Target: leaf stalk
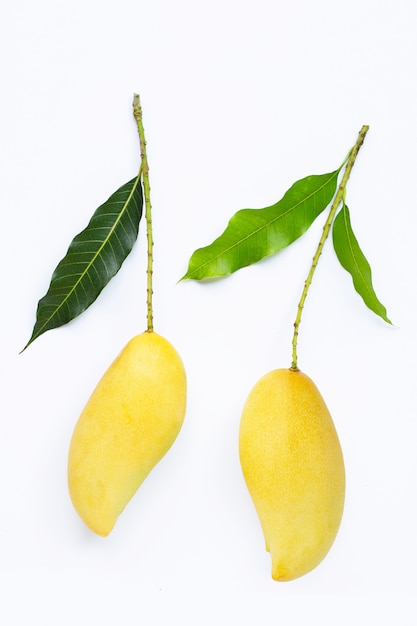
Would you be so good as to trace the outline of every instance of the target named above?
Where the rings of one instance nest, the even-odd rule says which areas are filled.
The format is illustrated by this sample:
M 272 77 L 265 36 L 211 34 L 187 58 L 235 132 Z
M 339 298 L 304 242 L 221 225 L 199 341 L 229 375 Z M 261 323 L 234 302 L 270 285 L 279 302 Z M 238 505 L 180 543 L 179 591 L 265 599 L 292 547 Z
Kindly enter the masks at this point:
M 345 200 L 346 190 L 346 186 L 355 162 L 359 151 L 365 139 L 370 126 L 364 125 L 360 130 L 357 141 L 349 153 L 347 158 L 344 172 L 337 191 L 335 195 L 326 221 L 324 225 L 322 235 L 313 258 L 311 267 L 307 276 L 297 309 L 297 313 L 295 321 L 292 342 L 292 361 L 290 369 L 294 371 L 298 371 L 298 357 L 297 353 L 299 330 L 304 306 L 311 283 L 327 237 L 339 206 Z
M 133 113 L 137 126 L 139 136 L 141 155 L 141 171 L 143 186 L 145 206 L 146 231 L 147 235 L 147 332 L 153 332 L 153 247 L 154 245 L 152 223 L 152 208 L 150 196 L 149 168 L 146 149 L 146 142 L 144 129 L 141 103 L 139 94 L 134 94 L 133 103 Z

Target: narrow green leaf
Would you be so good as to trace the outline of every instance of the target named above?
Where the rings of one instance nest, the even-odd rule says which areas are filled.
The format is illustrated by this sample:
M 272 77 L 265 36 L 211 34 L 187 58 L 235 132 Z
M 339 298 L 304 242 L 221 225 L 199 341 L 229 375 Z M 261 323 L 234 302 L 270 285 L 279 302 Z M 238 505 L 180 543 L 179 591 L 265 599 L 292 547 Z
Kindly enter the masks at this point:
M 196 250 L 191 256 L 187 272 L 182 278 L 199 280 L 210 277 L 225 276 L 278 252 L 291 244 L 305 232 L 316 218 L 330 202 L 335 192 L 339 170 L 326 174 L 309 176 L 296 182 L 276 204 L 262 209 L 244 209 L 237 212 L 230 220 L 223 234 L 208 246 Z
M 347 206 L 344 205 L 336 217 L 333 224 L 333 243 L 336 254 L 341 264 L 352 276 L 354 287 L 369 309 L 378 315 L 388 323 L 393 323 L 388 319 L 386 309 L 378 299 L 373 288 L 371 268 L 360 247 L 351 227 L 350 214 Z
M 142 211 L 143 200 L 141 184 L 139 176 L 122 186 L 114 193 L 94 213 L 86 228 L 73 239 L 64 258 L 60 261 L 53 273 L 48 291 L 38 304 L 36 320 L 31 337 L 25 348 L 46 331 L 64 325 L 87 309 L 95 300 L 113 276 L 117 273 L 125 259 L 130 252 L 137 238 Z

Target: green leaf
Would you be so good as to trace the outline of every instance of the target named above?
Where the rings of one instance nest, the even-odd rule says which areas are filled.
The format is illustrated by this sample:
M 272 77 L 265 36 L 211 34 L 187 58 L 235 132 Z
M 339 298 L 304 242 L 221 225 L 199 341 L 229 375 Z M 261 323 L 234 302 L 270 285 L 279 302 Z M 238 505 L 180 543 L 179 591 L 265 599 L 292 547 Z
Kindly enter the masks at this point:
M 244 209 L 237 212 L 230 220 L 224 232 L 211 244 L 195 251 L 191 256 L 187 272 L 182 279 L 191 279 L 200 280 L 205 278 L 225 276 L 278 252 L 291 244 L 307 230 L 315 219 L 329 204 L 335 192 L 339 170 L 326 174 L 309 176 L 296 182 L 276 204 L 262 209 Z
M 86 228 L 73 239 L 64 258 L 60 261 L 53 273 L 48 291 L 38 304 L 35 324 L 32 335 L 25 348 L 46 331 L 64 325 L 87 309 L 96 299 L 105 286 L 118 271 L 136 241 L 142 212 L 143 200 L 140 175 L 122 186 L 114 193 L 94 213 Z
M 334 249 L 341 264 L 352 276 L 354 287 L 365 303 L 372 311 L 378 315 L 388 323 L 393 324 L 388 318 L 386 310 L 377 297 L 373 288 L 371 268 L 360 247 L 352 229 L 348 207 L 344 204 L 342 208 L 334 220 L 332 233 Z

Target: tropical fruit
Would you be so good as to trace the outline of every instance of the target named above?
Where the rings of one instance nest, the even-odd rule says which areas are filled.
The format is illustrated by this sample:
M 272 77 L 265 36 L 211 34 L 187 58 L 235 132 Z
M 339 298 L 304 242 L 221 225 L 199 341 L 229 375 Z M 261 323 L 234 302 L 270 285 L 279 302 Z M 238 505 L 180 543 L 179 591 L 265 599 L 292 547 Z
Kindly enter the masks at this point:
M 120 514 L 148 474 L 170 448 L 181 429 L 186 409 L 186 377 L 183 364 L 177 352 L 166 339 L 152 331 L 146 331 L 130 340 L 102 377 L 89 399 L 76 424 L 70 445 L 68 463 L 68 484 L 71 499 L 76 510 L 87 526 L 98 535 L 106 536 L 110 533 Z
M 252 390 L 244 406 L 239 433 L 239 454 L 244 477 L 259 518 L 264 535 L 267 549 L 272 555 L 272 578 L 279 581 L 289 581 L 305 574 L 317 566 L 327 554 L 337 534 L 343 513 L 345 489 L 345 475 L 343 457 L 338 437 L 331 416 L 319 391 L 311 379 L 299 370 L 277 369 L 263 376 Z

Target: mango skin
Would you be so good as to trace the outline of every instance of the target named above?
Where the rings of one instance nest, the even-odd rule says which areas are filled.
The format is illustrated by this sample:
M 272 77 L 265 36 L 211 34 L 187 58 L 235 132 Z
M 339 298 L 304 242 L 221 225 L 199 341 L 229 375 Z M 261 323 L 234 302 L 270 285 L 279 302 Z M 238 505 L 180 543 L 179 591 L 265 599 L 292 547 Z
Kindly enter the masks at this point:
M 171 447 L 181 428 L 186 410 L 186 375 L 180 356 L 168 341 L 154 332 L 147 331 L 131 339 L 102 377 L 89 399 L 76 424 L 70 444 L 68 462 L 68 484 L 70 496 L 75 509 L 88 527 L 98 535 L 107 536 L 113 528 L 119 515 L 152 469 Z
M 239 434 L 239 453 L 244 478 L 258 515 L 264 535 L 267 549 L 272 555 L 272 579 L 279 581 L 289 581 L 304 575 L 316 567 L 327 554 L 335 539 L 342 519 L 345 494 L 345 472 L 342 451 L 331 416 L 319 391 L 311 379 L 302 372 L 288 369 L 276 369 L 261 378 L 252 390 L 243 409 Z

